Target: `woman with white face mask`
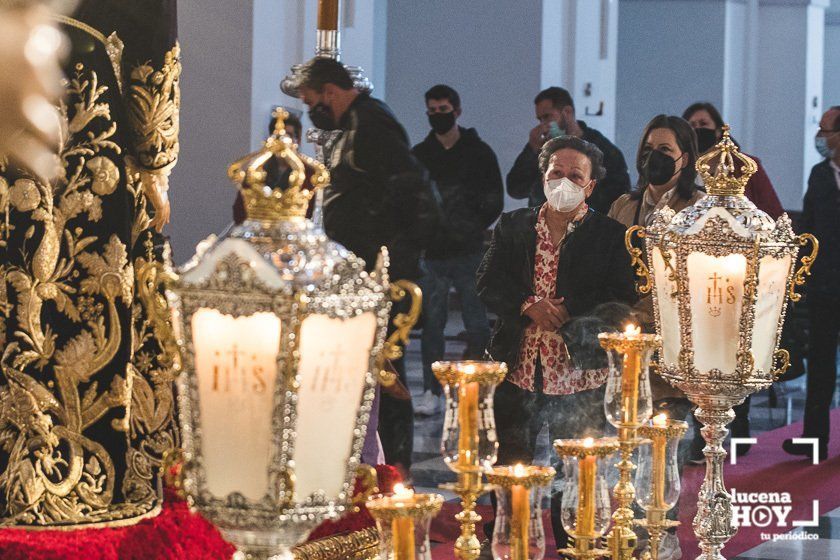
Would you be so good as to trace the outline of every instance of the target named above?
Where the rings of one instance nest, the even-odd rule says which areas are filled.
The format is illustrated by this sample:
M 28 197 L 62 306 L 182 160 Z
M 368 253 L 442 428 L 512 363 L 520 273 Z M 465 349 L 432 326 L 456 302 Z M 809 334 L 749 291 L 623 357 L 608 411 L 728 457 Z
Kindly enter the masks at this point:
M 508 362 L 510 373 L 497 390 L 494 405 L 500 464 L 529 463 L 534 459 L 537 435 L 544 424 L 548 425 L 550 439 L 575 438 L 601 434 L 605 426 L 603 404 L 606 369 L 579 369 L 570 360 L 561 329 L 572 319 L 591 315 L 597 306 L 607 303 L 633 304 L 636 299 L 633 274 L 624 244 L 624 226 L 590 209 L 585 202 L 604 175 L 601 150 L 580 138 L 561 136 L 545 143 L 538 158 L 547 202 L 537 207 L 518 210 L 503 214 L 494 230 L 490 248 L 484 258 L 477 274 L 477 291 L 487 308 L 498 316 L 488 351 L 492 359 Z M 552 524 L 559 547 L 565 546 L 566 538 L 559 516 L 561 495 L 557 493 L 552 498 Z

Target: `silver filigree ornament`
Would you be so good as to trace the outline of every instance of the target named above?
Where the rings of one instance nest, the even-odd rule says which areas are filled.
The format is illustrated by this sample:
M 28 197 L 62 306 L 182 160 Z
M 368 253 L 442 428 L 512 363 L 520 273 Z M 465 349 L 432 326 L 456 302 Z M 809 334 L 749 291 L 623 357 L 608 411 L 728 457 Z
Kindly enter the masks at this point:
M 359 462 L 376 386 L 377 361 L 383 348 L 390 307 L 387 256 L 384 250 L 373 273 L 366 273 L 363 261 L 331 240 L 304 215 L 313 191 L 303 187 L 306 176 L 314 190 L 329 182 L 324 166 L 300 154 L 284 130 L 282 110 L 276 131 L 258 151 L 233 164 L 228 174 L 240 185 L 249 219 L 222 238 L 209 240 L 181 272 L 171 297 L 184 355 L 184 372 L 179 379 L 179 416 L 186 461 L 184 486 L 192 505 L 207 517 L 243 554 L 256 558 L 292 558 L 290 550 L 324 519 L 339 516 L 350 503 L 354 474 Z M 236 432 L 226 441 L 210 426 L 241 425 L 251 412 L 242 403 L 265 402 L 247 392 L 252 384 L 240 382 L 239 371 L 245 372 L 248 358 L 256 365 L 256 351 L 235 348 L 265 333 L 224 331 L 240 342 L 220 341 L 210 344 L 207 337 L 222 336 L 204 329 L 197 335 L 201 312 L 223 315 L 218 325 L 269 314 L 279 323 L 279 344 L 273 357 L 276 368 L 267 425 L 253 426 L 267 435 L 265 460 L 264 487 L 255 495 L 253 479 L 224 480 L 224 474 L 251 459 L 236 455 L 225 465 L 225 453 L 240 455 Z M 273 156 L 292 169 L 288 189 L 265 189 L 263 166 Z M 335 410 L 344 410 L 348 422 L 317 431 L 317 426 Z M 230 402 L 220 395 L 220 370 L 233 378 Z M 233 365 L 219 357 L 221 349 L 229 353 L 231 343 L 235 354 Z M 358 334 L 357 324 L 368 325 L 369 338 Z M 266 373 L 253 366 L 262 382 Z M 342 346 L 344 340 L 352 341 L 354 348 Z M 318 433 L 307 439 L 300 433 Z
M 725 125 L 721 142 L 697 160 L 697 169 L 710 195 L 678 213 L 668 208 L 656 212 L 648 228 L 630 228 L 627 239 L 635 233 L 645 240 L 646 264 L 635 260 L 644 291 L 652 292 L 656 328 L 664 343 L 658 354 L 658 372 L 697 405 L 695 415 L 704 425 L 701 432 L 705 440 L 706 474 L 698 496 L 698 512 L 693 523 L 702 553 L 698 560 L 722 560 L 721 548 L 737 532 L 731 521 L 731 497 L 725 489 L 722 473 L 726 452 L 722 445 L 735 412 L 731 409 L 749 395 L 769 386 L 789 365 L 788 352 L 778 348 L 788 302 L 800 299 L 794 288 L 803 284 L 817 253 L 817 239 L 807 234 L 795 237 L 787 214 L 774 221 L 744 196 L 745 185 L 758 168 L 754 160 L 740 153 Z M 798 250 L 811 242 L 812 253 L 802 258 L 802 267 L 794 272 Z

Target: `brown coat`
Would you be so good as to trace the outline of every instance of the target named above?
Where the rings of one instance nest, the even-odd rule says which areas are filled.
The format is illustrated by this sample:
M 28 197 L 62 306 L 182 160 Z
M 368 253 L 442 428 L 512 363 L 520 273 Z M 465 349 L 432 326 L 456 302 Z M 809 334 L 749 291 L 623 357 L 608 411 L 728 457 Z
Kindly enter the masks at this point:
M 633 199 L 630 194 L 621 195 L 611 206 L 608 216 L 628 227 L 634 226 L 639 205 L 645 202 L 647 206 L 639 213 L 638 222 L 642 225 L 646 225 L 654 210 L 658 210 L 667 205 L 677 212 L 695 203 L 706 195 L 703 191 L 696 190 L 691 198 L 687 200 L 677 196 L 674 188 L 663 195 L 657 204 L 653 205 L 648 198 Z M 652 297 L 648 295 L 638 301 L 634 308 L 645 332 L 651 332 L 655 331 Z M 684 397 L 683 393 L 669 384 L 657 374 L 651 373 L 651 388 L 654 401 L 667 398 Z

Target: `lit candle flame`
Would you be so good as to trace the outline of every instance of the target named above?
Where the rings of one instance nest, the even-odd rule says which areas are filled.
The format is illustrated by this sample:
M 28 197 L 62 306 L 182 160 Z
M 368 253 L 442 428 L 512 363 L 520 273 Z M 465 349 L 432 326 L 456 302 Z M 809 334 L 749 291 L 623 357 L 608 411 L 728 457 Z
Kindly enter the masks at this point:
M 475 365 L 471 364 L 467 364 L 463 369 L 463 373 L 469 375 L 471 375 L 475 373 L 476 369 Z
M 521 478 L 526 476 L 527 472 L 524 466 L 520 463 L 514 466 L 513 471 L 514 476 Z
M 592 448 L 594 445 L 594 440 L 592 437 L 588 437 L 584 439 L 583 443 L 583 447 L 588 448 Z
M 638 326 L 630 322 L 625 328 L 624 335 L 629 336 L 637 336 L 640 334 L 641 330 L 640 326 Z
M 667 426 L 668 417 L 664 412 L 655 416 L 652 421 L 654 426 L 659 427 L 663 427 L 663 428 Z
M 395 498 L 404 499 L 408 499 L 414 497 L 414 492 L 412 488 L 408 488 L 401 483 L 396 483 L 393 488 L 393 493 Z

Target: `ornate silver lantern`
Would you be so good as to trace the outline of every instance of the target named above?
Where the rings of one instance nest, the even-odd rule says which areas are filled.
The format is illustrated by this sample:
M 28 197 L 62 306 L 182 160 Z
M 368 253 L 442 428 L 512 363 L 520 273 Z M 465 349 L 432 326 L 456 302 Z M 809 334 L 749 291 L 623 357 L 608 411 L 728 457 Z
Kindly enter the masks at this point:
M 281 111 L 274 134 L 254 153 L 233 164 L 228 173 L 242 188 L 248 219 L 225 237 L 207 240 L 181 272 L 172 296 L 184 352 L 184 373 L 179 380 L 179 415 L 186 461 L 185 489 L 191 501 L 245 555 L 256 558 L 292 558 L 289 550 L 323 519 L 339 515 L 351 498 L 353 476 L 358 465 L 379 368 L 389 310 L 389 288 L 384 251 L 373 274 L 365 273 L 363 261 L 330 240 L 305 215 L 313 191 L 329 181 L 324 166 L 298 153 L 291 139 L 284 132 L 285 111 Z M 291 170 L 287 189 L 266 187 L 263 166 L 274 156 Z M 305 189 L 306 165 L 313 170 L 309 179 L 313 189 Z
M 739 152 L 725 125 L 721 142 L 697 161 L 697 169 L 710 195 L 675 215 L 669 208 L 659 211 L 648 229 L 632 228 L 627 233 L 628 249 L 643 281 L 639 291 L 653 293 L 656 327 L 663 340 L 658 362 L 660 374 L 698 406 L 694 415 L 703 423 L 702 434 L 705 439 L 706 473 L 698 498 L 698 512 L 692 525 L 700 541 L 701 560 L 722 560 L 721 548 L 737 532 L 731 521 L 731 497 L 724 486 L 722 471 L 726 452 L 721 445 L 727 433 L 726 425 L 735 417 L 732 409 L 749 395 L 770 385 L 788 366 L 788 353 L 778 347 L 788 299 L 799 300 L 794 287 L 803 284 L 817 253 L 817 240 L 809 234 L 795 236 L 787 214 L 774 221 L 744 196 L 745 185 L 757 168 L 755 161 Z M 645 239 L 647 266 L 642 258 L 642 251 L 629 246 L 633 232 Z M 798 249 L 811 242 L 813 252 L 802 259 L 802 267 L 794 273 Z

